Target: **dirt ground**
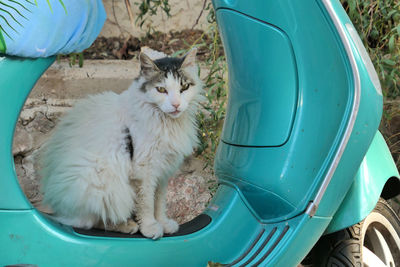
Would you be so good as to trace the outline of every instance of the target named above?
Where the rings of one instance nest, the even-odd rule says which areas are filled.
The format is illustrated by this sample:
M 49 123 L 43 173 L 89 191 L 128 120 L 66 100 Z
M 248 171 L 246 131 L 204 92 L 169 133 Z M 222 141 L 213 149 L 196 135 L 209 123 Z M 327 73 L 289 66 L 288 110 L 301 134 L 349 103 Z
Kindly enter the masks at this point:
M 208 45 L 209 45 L 211 41 L 207 35 L 203 35 L 203 31 L 199 30 L 185 30 L 178 32 L 171 32 L 167 33 L 155 32 L 154 34 L 150 34 L 140 39 L 132 36 L 128 38 L 120 37 L 112 37 L 108 38 L 102 37 L 97 38 L 90 48 L 84 51 L 84 59 L 119 59 L 128 60 L 138 56 L 141 46 L 147 46 L 158 51 L 162 51 L 167 54 L 170 55 L 178 51 L 190 48 L 197 40 L 197 44 L 203 42 Z M 206 58 L 208 51 L 206 46 L 200 46 L 197 53 L 197 58 L 201 61 Z

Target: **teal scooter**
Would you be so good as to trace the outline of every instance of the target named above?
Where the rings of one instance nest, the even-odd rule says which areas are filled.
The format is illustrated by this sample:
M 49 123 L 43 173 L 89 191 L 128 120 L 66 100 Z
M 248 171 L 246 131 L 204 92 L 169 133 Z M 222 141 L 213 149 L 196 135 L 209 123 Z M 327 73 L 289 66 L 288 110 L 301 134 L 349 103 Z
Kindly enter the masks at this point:
M 300 263 L 329 266 L 400 266 L 400 221 L 386 201 L 400 193 L 399 174 L 386 144 L 378 129 L 382 111 L 382 92 L 376 73 L 357 33 L 338 0 L 286 0 L 264 1 L 213 0 L 228 63 L 229 73 L 229 99 L 222 137 L 216 156 L 215 171 L 220 183 L 217 193 L 203 214 L 182 226 L 177 234 L 154 241 L 141 237 L 93 230 L 87 231 L 58 224 L 32 207 L 22 192 L 17 181 L 11 152 L 14 127 L 25 100 L 36 81 L 53 62 L 55 57 L 28 59 L 5 56 L 0 59 L 0 152 L 1 172 L 0 189 L 0 265 L 30 264 L 36 266 L 206 266 L 209 261 L 221 263 L 225 266 L 295 266 Z

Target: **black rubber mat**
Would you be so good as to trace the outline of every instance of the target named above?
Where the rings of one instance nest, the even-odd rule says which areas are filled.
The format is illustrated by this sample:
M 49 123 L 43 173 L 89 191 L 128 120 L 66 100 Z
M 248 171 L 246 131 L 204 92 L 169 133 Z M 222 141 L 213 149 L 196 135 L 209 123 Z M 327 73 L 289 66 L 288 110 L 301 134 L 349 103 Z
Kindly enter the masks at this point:
M 162 237 L 181 236 L 193 233 L 202 229 L 208 225 L 211 221 L 211 217 L 205 214 L 201 214 L 192 220 L 181 225 L 180 226 L 179 231 L 171 235 L 167 234 Z M 77 228 L 73 228 L 75 232 L 83 235 L 94 236 L 110 237 L 129 238 L 146 238 L 139 233 L 133 234 L 128 234 L 103 230 L 99 229 L 89 229 L 89 230 Z

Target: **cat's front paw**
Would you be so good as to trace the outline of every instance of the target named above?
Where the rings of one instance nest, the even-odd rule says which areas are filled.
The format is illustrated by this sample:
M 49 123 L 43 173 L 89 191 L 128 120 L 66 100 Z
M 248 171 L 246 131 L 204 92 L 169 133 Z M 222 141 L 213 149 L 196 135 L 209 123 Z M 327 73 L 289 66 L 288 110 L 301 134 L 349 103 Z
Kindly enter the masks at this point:
M 138 231 L 139 227 L 137 223 L 131 219 L 128 219 L 127 222 L 124 223 L 117 226 L 116 231 L 122 232 L 123 233 L 134 234 Z
M 160 222 L 163 227 L 164 231 L 164 233 L 169 234 L 171 234 L 177 232 L 179 229 L 179 224 L 174 220 L 167 218 L 161 221 Z
M 163 235 L 163 228 L 161 224 L 155 220 L 154 220 L 147 222 L 143 222 L 140 226 L 140 231 L 145 237 L 150 238 L 154 240 L 161 238 Z

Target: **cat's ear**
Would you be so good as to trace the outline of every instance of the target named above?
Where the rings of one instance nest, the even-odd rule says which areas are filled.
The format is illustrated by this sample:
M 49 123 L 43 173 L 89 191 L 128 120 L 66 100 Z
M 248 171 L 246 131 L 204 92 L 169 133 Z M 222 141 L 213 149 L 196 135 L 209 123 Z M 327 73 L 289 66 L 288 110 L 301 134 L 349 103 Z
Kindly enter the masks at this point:
M 196 65 L 196 58 L 197 48 L 192 48 L 184 57 L 184 59 L 181 67 L 184 68 L 195 67 Z
M 141 74 L 146 77 L 148 78 L 153 77 L 156 73 L 160 72 L 160 71 L 156 65 L 150 58 L 149 56 L 148 56 L 144 53 L 140 53 L 139 57 L 141 68 Z

